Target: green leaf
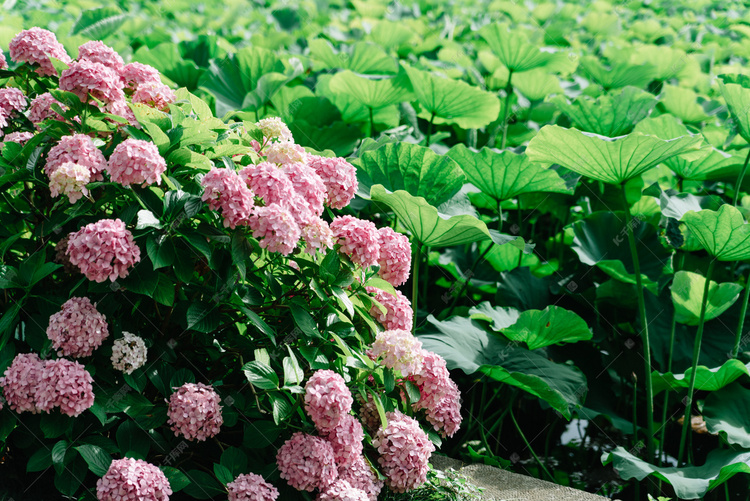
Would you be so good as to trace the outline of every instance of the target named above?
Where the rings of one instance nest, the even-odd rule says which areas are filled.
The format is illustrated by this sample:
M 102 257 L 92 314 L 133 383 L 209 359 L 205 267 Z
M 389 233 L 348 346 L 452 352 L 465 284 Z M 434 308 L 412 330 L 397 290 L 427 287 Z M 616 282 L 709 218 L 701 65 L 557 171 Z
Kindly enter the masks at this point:
M 335 74 L 328 82 L 328 91 L 336 93 L 345 94 L 364 106 L 374 110 L 404 102 L 410 101 L 414 98 L 408 78 L 405 73 L 399 73 L 398 77 L 380 78 L 370 78 L 356 74 L 348 70 Z
M 688 88 L 668 85 L 664 85 L 661 99 L 661 103 L 668 112 L 686 122 L 691 123 L 696 123 L 708 120 L 710 117 L 698 102 L 698 95 L 692 90 Z
M 285 357 L 282 364 L 284 371 L 284 383 L 286 386 L 299 385 L 304 379 L 304 372 L 301 368 L 294 354 L 288 346 L 289 356 Z
M 272 406 L 272 414 L 275 425 L 278 425 L 284 421 L 292 412 L 292 407 L 286 397 L 282 394 L 272 393 L 270 395 Z
M 193 90 L 197 89 L 200 81 L 206 71 L 204 68 L 200 68 L 191 60 L 183 58 L 180 52 L 177 44 L 170 42 L 165 42 L 154 47 L 142 46 L 133 55 L 134 60 L 146 64 L 153 66 L 161 72 L 163 78 L 165 77 L 173 82 L 177 86 Z
M 726 439 L 730 443 L 738 445 L 744 448 L 750 448 L 750 422 L 746 419 L 750 412 L 750 390 L 746 389 L 737 381 L 720 390 L 710 393 L 706 398 L 702 411 L 708 431 L 713 434 L 718 434 Z
M 620 136 L 633 130 L 633 126 L 648 116 L 657 103 L 657 99 L 651 94 L 640 89 L 628 86 L 620 91 L 606 94 L 594 99 L 583 94 L 570 103 L 565 96 L 558 96 L 550 101 L 556 104 L 561 111 L 570 117 L 575 127 L 580 130 L 610 137 Z
M 702 140 L 698 137 L 688 136 L 670 140 L 664 140 L 636 132 L 616 138 L 610 138 L 573 129 L 567 129 L 554 125 L 547 125 L 530 141 L 526 153 L 531 161 L 543 163 L 558 164 L 582 175 L 612 184 L 621 184 L 644 173 L 670 157 L 698 149 Z
M 731 205 L 724 204 L 717 211 L 707 210 L 702 210 L 698 212 L 690 211 L 684 215 L 682 219 L 692 234 L 700 243 L 707 252 L 721 261 L 740 261 L 750 258 L 750 227 L 745 221 L 740 211 Z
M 223 485 L 216 480 L 213 476 L 200 470 L 190 470 L 183 473 L 189 479 L 190 483 L 183 488 L 184 493 L 197 499 L 209 499 L 222 495 L 226 496 L 226 490 Z
M 398 67 L 394 58 L 390 56 L 378 45 L 368 42 L 357 42 L 348 47 L 342 47 L 341 52 L 336 53 L 328 40 L 316 39 L 309 41 L 309 48 L 312 59 L 316 61 L 316 69 L 346 69 L 358 73 L 379 75 L 397 73 Z
M 750 375 L 748 367 L 738 360 L 731 359 L 723 363 L 720 367 L 709 368 L 701 365 L 697 366 L 695 389 L 702 391 L 715 391 L 728 385 L 743 375 Z M 656 370 L 652 374 L 653 386 L 655 394 L 667 389 L 677 390 L 685 388 L 688 388 L 690 376 L 692 372 L 692 368 L 688 368 L 684 374 L 660 373 Z
M 434 248 L 453 246 L 477 241 L 486 240 L 491 238 L 489 231 L 485 223 L 471 215 L 446 216 L 439 213 L 437 208 L 431 205 L 423 197 L 415 197 L 402 190 L 390 193 L 381 185 L 373 185 L 370 194 L 373 201 L 382 203 L 390 207 L 398 217 L 400 223 L 410 231 L 415 239 L 422 244 Z
M 403 67 L 409 76 L 414 92 L 421 108 L 419 116 L 436 124 L 455 124 L 465 129 L 475 129 L 482 128 L 497 120 L 500 110 L 500 99 L 495 95 L 463 82 L 441 77 L 426 71 L 419 70 L 402 63 Z
M 188 486 L 191 482 L 190 480 L 183 472 L 176 468 L 168 466 L 159 466 L 159 467 L 166 477 L 170 485 L 171 490 L 175 493 L 183 489 Z
M 416 385 L 410 381 L 405 381 L 404 386 L 409 397 L 410 403 L 415 403 L 419 401 L 421 397 L 420 391 Z
M 85 445 L 74 447 L 81 455 L 86 462 L 90 470 L 96 475 L 102 477 L 107 471 L 112 461 L 111 456 L 103 449 L 95 445 L 85 444 Z
M 592 55 L 588 55 L 580 58 L 580 66 L 583 71 L 583 75 L 599 84 L 606 89 L 611 89 L 629 86 L 640 88 L 644 87 L 656 77 L 656 68 L 649 64 L 632 64 L 626 61 L 619 61 L 609 64 L 605 64 L 596 56 Z
M 77 35 L 94 40 L 102 40 L 119 29 L 129 16 L 116 7 L 102 7 L 82 11 L 71 31 L 71 35 Z
M 572 194 L 572 190 L 555 170 L 530 162 L 524 154 L 517 154 L 508 150 L 498 152 L 489 148 L 484 148 L 478 152 L 472 151 L 462 144 L 457 144 L 445 155 L 456 161 L 467 176 L 469 182 L 494 199 L 502 201 L 514 198 L 523 193 L 542 192 L 551 192 Z
M 298 304 L 291 303 L 289 307 L 296 325 L 301 329 L 304 334 L 317 338 L 321 338 L 321 335 L 318 329 L 315 321 L 308 311 Z
M 686 271 L 678 271 L 675 275 L 671 288 L 671 293 L 675 308 L 675 321 L 689 325 L 698 325 L 705 286 L 705 277 L 699 274 Z M 729 282 L 719 284 L 711 280 L 709 287 L 707 305 L 705 316 L 706 321 L 716 318 L 733 305 L 738 298 L 743 287 L 737 283 Z
M 27 463 L 26 470 L 28 472 L 33 472 L 42 471 L 52 466 L 51 450 L 43 447 L 36 450 L 29 459 Z
M 239 447 L 229 447 L 221 453 L 220 463 L 229 469 L 233 476 L 237 476 L 246 471 L 247 465 L 247 455 Z
M 643 461 L 621 447 L 617 447 L 615 450 L 602 456 L 602 462 L 605 466 L 611 463 L 622 479 L 627 480 L 634 478 L 638 481 L 642 481 L 646 477 L 652 475 L 671 484 L 677 497 L 681 499 L 702 499 L 707 492 L 722 484 L 738 473 L 750 473 L 750 452 L 742 451 L 721 450 L 717 449 L 710 452 L 702 466 L 690 466 L 681 468 L 671 467 L 658 467 Z
M 188 330 L 194 330 L 203 333 L 208 333 L 216 329 L 219 325 L 219 320 L 218 309 L 218 304 L 213 304 L 202 302 L 192 302 L 187 310 L 186 317 Z
M 507 25 L 500 24 L 489 24 L 480 29 L 479 33 L 489 45 L 493 52 L 507 69 L 516 72 L 522 72 L 546 65 L 552 57 L 551 53 L 541 51 L 539 47 L 530 43 L 528 39 L 521 30 L 509 30 Z
M 154 270 L 165 267 L 170 266 L 174 263 L 176 256 L 174 245 L 171 239 L 164 235 L 160 237 L 152 234 L 148 238 L 146 247 L 148 255 L 153 265 Z
M 214 474 L 221 483 L 225 485 L 233 481 L 234 477 L 229 469 L 225 466 L 221 464 L 216 463 L 215 462 L 213 466 Z
M 465 177 L 457 162 L 446 156 L 436 154 L 429 148 L 409 143 L 396 143 L 383 146 L 374 150 L 367 151 L 352 163 L 358 167 L 358 178 L 365 191 L 374 185 L 381 185 L 390 191 L 405 190 L 414 196 L 423 197 L 429 204 L 437 206 L 448 200 L 459 191 L 465 181 Z
M 530 350 L 544 347 L 555 344 L 588 340 L 592 338 L 592 333 L 585 321 L 579 316 L 573 312 L 557 306 L 549 306 L 543 310 L 529 310 L 522 312 L 514 324 L 501 330 L 502 334 L 512 341 L 525 343 Z
M 726 103 L 735 125 L 740 135 L 746 142 L 750 142 L 750 78 L 744 75 L 721 75 L 719 83 L 719 87 L 722 95 Z
M 147 457 L 151 445 L 151 441 L 146 432 L 133 421 L 127 418 L 117 429 L 116 436 L 117 444 L 120 450 L 121 454 L 132 452 L 144 457 Z
M 562 93 L 562 91 L 558 77 L 551 73 L 545 68 L 537 68 L 532 70 L 519 73 L 514 73 L 512 77 L 512 85 L 525 97 L 531 101 L 543 101 L 549 94 Z
M 256 360 L 246 363 L 242 368 L 248 381 L 256 387 L 265 390 L 276 389 L 278 388 L 279 380 L 277 375 L 269 365 Z
M 159 229 L 162 228 L 162 225 L 158 218 L 150 211 L 143 209 L 145 210 L 140 210 L 137 214 L 136 230 L 141 230 L 147 228 L 155 228 Z

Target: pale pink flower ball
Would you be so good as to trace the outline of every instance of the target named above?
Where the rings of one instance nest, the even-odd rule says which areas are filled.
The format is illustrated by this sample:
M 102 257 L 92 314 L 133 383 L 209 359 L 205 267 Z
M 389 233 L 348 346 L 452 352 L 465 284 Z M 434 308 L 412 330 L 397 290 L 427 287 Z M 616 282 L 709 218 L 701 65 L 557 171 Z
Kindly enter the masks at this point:
M 115 71 L 118 75 L 122 72 L 125 65 L 121 56 L 113 49 L 100 41 L 89 41 L 78 47 L 78 59 L 101 64 Z
M 292 182 L 280 168 L 274 164 L 269 162 L 262 162 L 256 165 L 250 165 L 243 168 L 239 173 L 240 177 L 244 180 L 256 196 L 261 198 L 267 207 L 272 204 L 277 204 L 288 209 L 290 202 L 296 194 Z
M 0 110 L 3 110 L 8 117 L 14 112 L 20 113 L 24 111 L 28 103 L 25 94 L 19 89 L 10 87 L 0 89 Z
M 84 134 L 75 134 L 62 137 L 58 143 L 54 146 L 49 151 L 44 169 L 46 176 L 51 177 L 53 172 L 66 162 L 82 165 L 88 169 L 91 181 L 99 181 L 103 180 L 102 172 L 106 167 L 107 163 L 106 159 L 102 153 L 95 145 L 92 139 L 88 136 Z
M 170 103 L 175 102 L 176 98 L 175 94 L 170 87 L 160 82 L 148 82 L 139 84 L 132 96 L 133 103 L 142 103 L 163 111 L 168 111 Z
M 223 226 L 233 228 L 239 225 L 248 225 L 254 206 L 254 194 L 240 177 L 236 171 L 226 168 L 214 168 L 201 179 L 201 184 L 204 188 L 202 200 L 207 201 L 211 210 L 221 210 L 223 218 Z
M 104 476 L 97 481 L 97 500 L 102 501 L 167 501 L 172 493 L 170 483 L 164 474 L 158 467 L 143 460 L 130 458 L 124 458 L 117 460 L 113 460 Z
M 398 411 L 387 413 L 388 426 L 379 429 L 373 440 L 373 446 L 377 448 L 380 455 L 378 461 L 387 479 L 387 483 L 394 492 L 405 492 L 421 486 L 426 480 L 426 475 L 429 468 L 429 459 L 435 448 L 425 432 L 421 428 L 416 420 Z
M 126 119 L 129 124 L 141 130 L 142 127 L 136 118 L 134 113 L 128 104 L 128 103 L 124 98 L 121 100 L 113 101 L 106 104 L 106 111 L 111 114 L 113 114 Z M 123 124 L 119 122 L 116 122 L 118 126 L 122 126 Z
M 294 189 L 300 196 L 307 209 L 315 216 L 320 216 L 323 212 L 326 193 L 325 185 L 319 175 L 311 168 L 305 164 L 301 163 L 291 163 L 282 166 L 282 170 L 292 183 Z
M 372 346 L 367 352 L 368 356 L 374 360 L 381 359 L 383 365 L 389 368 L 400 371 L 404 377 L 417 374 L 422 370 L 423 356 L 422 343 L 408 331 L 401 329 L 393 329 L 378 333 Z
M 352 487 L 348 481 L 339 479 L 335 482 L 320 492 L 315 501 L 370 501 L 367 493 L 359 489 Z
M 39 65 L 40 67 L 35 71 L 42 76 L 58 75 L 50 59 L 51 56 L 67 64 L 71 62 L 71 58 L 64 49 L 63 45 L 58 42 L 55 34 L 50 31 L 36 27 L 32 28 L 21 32 L 13 38 L 9 45 L 9 50 L 11 59 L 16 62 L 25 62 Z
M 438 354 L 424 350 L 423 355 L 423 367 L 419 374 L 415 375 L 414 382 L 419 388 L 421 396 L 419 401 L 412 406 L 415 411 L 423 409 L 426 411 L 426 418 L 433 426 L 435 430 L 440 432 L 444 436 L 452 437 L 460 427 L 462 420 L 460 412 L 460 401 L 461 395 L 457 386 L 451 379 L 444 359 Z
M 277 464 L 281 478 L 285 479 L 294 488 L 311 492 L 316 489 L 323 489 L 335 481 L 338 476 L 332 445 L 324 439 L 300 432 L 296 432 L 292 437 L 283 444 L 277 451 Z
M 42 369 L 40 382 L 37 388 L 37 405 L 40 410 L 48 412 L 55 407 L 59 407 L 62 413 L 75 418 L 94 404 L 93 379 L 90 373 L 80 363 L 64 359 L 46 360 Z
M 349 414 L 344 414 L 340 419 L 336 425 L 325 434 L 325 438 L 331 443 L 338 468 L 351 466 L 362 454 L 363 450 L 364 431 L 361 424 L 355 417 Z
M 175 435 L 182 435 L 188 440 L 204 441 L 218 434 L 223 421 L 220 404 L 221 398 L 211 386 L 200 383 L 186 383 L 170 396 L 168 412 L 169 419 L 168 423 Z
M 361 455 L 355 459 L 353 463 L 345 467 L 338 467 L 339 478 L 346 481 L 353 487 L 362 490 L 367 494 L 369 501 L 376 501 L 384 484 L 377 476 L 363 455 Z
M 19 413 L 26 412 L 36 413 L 41 412 L 36 403 L 37 387 L 40 381 L 44 364 L 36 353 L 26 353 L 16 355 L 10 366 L 5 370 L 4 377 L 0 378 L 0 384 L 3 390 L 3 395 L 11 409 Z
M 133 236 L 120 219 L 104 219 L 95 223 L 91 223 L 78 231 L 70 234 L 66 253 L 70 258 L 71 263 L 77 266 L 90 281 L 103 282 L 108 279 L 113 282 L 118 278 L 125 278 L 128 274 L 130 268 L 140 261 L 140 250 L 133 240 Z
M 123 337 L 114 341 L 111 358 L 112 365 L 114 369 L 124 372 L 126 374 L 131 374 L 146 363 L 147 359 L 147 347 L 143 339 L 129 332 L 123 331 L 122 333 Z
M 379 239 L 377 228 L 374 223 L 356 218 L 352 216 L 347 215 L 336 217 L 330 225 L 330 226 L 337 243 L 341 244 L 340 251 L 347 255 L 353 263 L 357 264 L 363 267 L 368 267 L 377 264 L 380 250 Z
M 72 62 L 68 69 L 62 71 L 59 82 L 59 89 L 71 92 L 77 95 L 82 102 L 89 102 L 89 95 L 105 104 L 125 99 L 119 74 L 103 64 L 84 60 Z
M 328 158 L 309 154 L 308 163 L 318 174 L 322 179 L 325 184 L 327 191 L 327 197 L 326 204 L 330 207 L 336 209 L 341 209 L 347 206 L 357 191 L 358 185 L 355 167 L 342 158 Z
M 318 370 L 310 377 L 305 386 L 305 410 L 315 424 L 318 430 L 322 432 L 329 432 L 337 425 L 344 415 L 350 412 L 353 401 L 351 394 L 342 376 L 331 370 Z
M 14 142 L 22 145 L 32 138 L 33 138 L 34 134 L 30 132 L 14 132 L 6 135 L 4 141 L 5 142 Z
M 274 501 L 278 498 L 279 494 L 278 490 L 272 485 L 266 482 L 262 476 L 252 473 L 247 474 L 242 474 L 236 477 L 235 480 L 226 485 L 229 501 Z
M 70 162 L 65 162 L 54 170 L 50 176 L 50 181 L 49 185 L 51 197 L 55 198 L 61 195 L 67 196 L 70 203 L 73 204 L 84 196 L 88 196 L 89 192 L 86 187 L 90 180 L 90 174 L 88 169 L 84 166 Z
M 9 113 L 2 109 L 0 109 L 0 137 L 3 137 L 4 133 L 2 129 L 6 128 L 9 124 L 8 118 L 9 119 L 10 118 Z
M 166 170 L 166 162 L 160 154 L 156 145 L 149 141 L 130 138 L 117 145 L 111 155 L 107 167 L 111 180 L 125 186 L 136 184 L 140 184 L 144 187 L 153 183 L 161 184 L 161 176 Z
M 301 229 L 301 236 L 304 240 L 306 245 L 305 251 L 309 254 L 314 255 L 317 249 L 325 254 L 327 249 L 333 249 L 333 233 L 326 221 L 317 216 L 310 219 Z
M 58 350 L 58 356 L 69 356 L 76 358 L 90 356 L 102 343 L 109 335 L 108 325 L 105 316 L 98 312 L 95 306 L 88 298 L 74 297 L 63 303 L 61 310 L 50 317 L 46 333 L 52 344 L 53 349 Z
M 152 66 L 136 62 L 126 64 L 120 73 L 129 88 L 136 88 L 142 84 L 151 83 L 161 83 L 160 72 Z
M 307 154 L 304 148 L 289 141 L 284 141 L 282 142 L 273 142 L 267 145 L 264 150 L 264 154 L 268 162 L 279 164 L 300 163 L 304 163 L 306 159 Z
M 259 120 L 255 125 L 260 128 L 264 136 L 268 141 L 275 140 L 286 142 L 293 142 L 293 138 L 291 132 L 286 124 L 282 121 L 280 117 L 269 117 Z
M 277 204 L 273 204 L 263 207 L 256 207 L 249 221 L 249 225 L 253 232 L 253 237 L 259 240 L 260 246 L 270 252 L 278 252 L 285 256 L 290 254 L 296 247 L 301 235 L 301 231 L 292 214 L 285 208 Z
M 48 92 L 46 92 L 37 96 L 30 104 L 28 116 L 29 120 L 36 125 L 38 130 L 40 123 L 49 118 L 53 118 L 56 120 L 63 121 L 66 119 L 51 108 L 51 104 L 57 104 L 63 111 L 67 111 L 67 107 L 58 101 Z
M 0 50 L 0 70 L 6 70 L 8 69 L 8 65 L 4 54 L 2 50 Z
M 397 287 L 405 283 L 409 277 L 411 268 L 412 256 L 411 245 L 407 236 L 396 232 L 392 229 L 388 227 L 383 227 L 378 230 L 379 237 L 380 251 L 378 262 L 380 269 L 378 273 L 380 277 Z
M 366 291 L 375 295 L 374 299 L 386 308 L 386 314 L 382 313 L 380 309 L 374 306 L 370 309 L 370 315 L 377 319 L 380 324 L 388 330 L 395 329 L 399 329 L 411 332 L 413 324 L 413 311 L 409 299 L 397 290 L 395 296 L 383 290 L 373 287 L 366 287 Z

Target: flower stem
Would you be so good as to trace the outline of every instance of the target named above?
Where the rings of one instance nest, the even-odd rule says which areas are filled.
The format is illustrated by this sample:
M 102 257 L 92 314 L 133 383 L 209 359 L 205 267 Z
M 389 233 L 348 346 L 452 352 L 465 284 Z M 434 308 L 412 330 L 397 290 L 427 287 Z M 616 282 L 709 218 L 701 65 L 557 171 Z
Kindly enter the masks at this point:
M 648 330 L 648 324 L 645 306 L 644 290 L 633 228 L 632 218 L 629 205 L 626 194 L 625 183 L 621 183 L 621 193 L 625 211 L 628 237 L 634 269 L 636 284 L 636 291 L 639 313 L 639 318 L 641 325 L 641 337 L 643 345 L 645 365 L 646 409 L 647 426 L 646 434 L 647 462 L 653 462 L 653 442 L 654 434 L 653 411 L 653 392 L 651 370 L 651 363 L 650 342 Z
M 413 334 L 416 331 L 417 319 L 418 297 L 419 291 L 418 287 L 420 262 L 421 258 L 421 243 L 418 242 L 415 247 L 413 259 L 412 286 L 412 307 L 414 314 L 414 319 L 412 329 Z
M 750 150 L 749 150 L 745 160 L 742 168 L 738 176 L 735 187 L 735 192 L 733 204 L 736 208 L 739 198 L 739 195 L 741 191 L 741 187 L 748 165 L 749 160 L 750 162 Z
M 510 102 L 513 91 L 511 80 L 512 78 L 513 70 L 509 70 L 508 82 L 505 88 L 506 96 L 505 94 L 504 109 L 504 114 L 502 126 L 503 126 L 503 131 L 501 143 L 501 149 L 505 149 L 507 140 L 508 118 L 510 107 Z
M 370 131 L 370 136 L 372 139 L 375 135 L 374 116 L 373 108 L 372 107 L 368 107 L 369 111 Z
M 552 482 L 556 482 L 555 478 L 548 470 L 544 464 L 539 458 L 533 449 L 523 433 L 515 417 L 511 407 L 509 414 L 513 423 L 521 438 L 524 443 L 529 450 L 536 461 Z
M 432 113 L 432 114 L 429 122 L 427 135 L 426 140 L 426 146 L 429 147 L 431 143 L 431 139 L 433 128 L 433 123 L 435 116 L 435 112 Z
M 691 425 L 691 415 L 693 396 L 695 387 L 696 375 L 700 352 L 705 320 L 705 315 L 707 307 L 709 288 L 711 276 L 715 265 L 715 260 L 711 260 L 706 274 L 698 326 L 693 351 L 692 369 L 689 382 L 687 399 L 685 406 L 685 412 L 678 455 L 677 457 L 678 465 L 682 462 L 688 430 Z
M 745 314 L 746 316 L 748 305 L 748 301 L 750 298 L 750 274 L 746 282 L 744 296 L 737 328 L 734 346 L 731 354 L 731 358 L 737 358 L 740 347 L 744 326 Z

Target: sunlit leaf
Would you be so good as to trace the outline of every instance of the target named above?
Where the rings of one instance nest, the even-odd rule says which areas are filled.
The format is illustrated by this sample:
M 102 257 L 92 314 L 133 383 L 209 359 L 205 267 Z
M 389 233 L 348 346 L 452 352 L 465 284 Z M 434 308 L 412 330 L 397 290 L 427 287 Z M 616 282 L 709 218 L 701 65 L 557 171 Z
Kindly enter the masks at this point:
M 513 341 L 525 343 L 530 350 L 541 348 L 554 344 L 567 343 L 591 339 L 592 333 L 585 321 L 579 316 L 573 312 L 557 306 L 552 305 L 542 310 L 527 310 L 521 313 L 518 319 L 510 326 L 501 330 L 504 336 Z
M 721 261 L 739 261 L 750 258 L 750 226 L 745 221 L 740 211 L 731 205 L 725 204 L 720 207 L 718 211 L 704 210 L 697 212 L 691 211 L 685 214 L 682 220 L 708 253 L 714 256 Z
M 676 314 L 676 321 L 689 325 L 698 325 L 705 286 L 705 277 L 700 274 L 681 270 L 676 273 L 671 288 L 671 292 Z M 728 282 L 719 284 L 711 280 L 709 285 L 705 320 L 707 321 L 717 317 L 733 305 L 742 290 L 742 286 L 736 283 Z
M 550 58 L 550 54 L 542 51 L 528 40 L 520 30 L 509 30 L 507 25 L 499 24 L 488 24 L 478 31 L 505 67 L 512 71 L 517 72 L 527 71 L 545 65 Z

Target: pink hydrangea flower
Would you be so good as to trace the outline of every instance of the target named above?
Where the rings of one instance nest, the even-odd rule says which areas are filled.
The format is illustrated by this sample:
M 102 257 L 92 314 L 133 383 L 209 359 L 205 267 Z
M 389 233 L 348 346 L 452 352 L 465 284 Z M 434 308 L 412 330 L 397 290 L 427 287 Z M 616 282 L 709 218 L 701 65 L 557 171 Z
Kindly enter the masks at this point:
M 383 365 L 389 368 L 400 371 L 404 377 L 417 374 L 422 370 L 423 356 L 422 343 L 408 331 L 400 329 L 393 329 L 378 333 L 372 346 L 367 352 L 368 356 L 374 360 L 381 359 Z
M 379 308 L 373 306 L 370 311 L 370 315 L 377 319 L 379 323 L 388 330 L 395 329 L 399 329 L 411 332 L 413 324 L 413 311 L 409 299 L 397 290 L 395 296 L 387 292 L 374 287 L 366 287 L 366 291 L 375 295 L 374 299 L 386 308 L 386 313 L 382 313 Z
M 282 166 L 281 170 L 290 180 L 295 191 L 301 198 L 307 209 L 315 216 L 320 216 L 323 212 L 326 193 L 325 185 L 322 180 L 312 168 L 302 163 L 292 163 Z
M 336 461 L 339 468 L 351 466 L 362 454 L 363 448 L 364 433 L 362 426 L 358 420 L 353 416 L 349 414 L 344 414 L 340 419 L 336 425 L 325 434 L 325 438 L 331 443 Z
M 121 56 L 113 49 L 100 41 L 89 41 L 78 47 L 78 59 L 102 64 L 114 71 L 119 75 L 123 70 L 124 66 L 124 62 Z
M 314 255 L 317 250 L 324 252 L 328 249 L 333 248 L 333 233 L 328 224 L 319 217 L 312 217 L 301 229 L 301 236 L 304 240 L 306 245 L 305 251 L 309 254 Z
M 460 412 L 460 392 L 457 386 L 451 379 L 445 361 L 440 355 L 424 350 L 423 355 L 423 365 L 422 370 L 412 378 L 420 391 L 421 396 L 419 401 L 412 406 L 415 411 L 425 410 L 427 419 L 433 426 L 435 430 L 440 432 L 444 436 L 452 437 L 460 427 L 462 420 Z
M 14 142 L 22 145 L 32 138 L 33 138 L 34 134 L 30 132 L 14 132 L 6 135 L 4 141 L 5 142 Z
M 243 168 L 239 174 L 256 196 L 261 198 L 267 206 L 275 204 L 288 208 L 290 202 L 296 193 L 292 182 L 280 168 L 274 164 L 267 162 L 262 162 L 256 165 L 250 165 Z
M 40 65 L 36 72 L 41 75 L 58 75 L 50 59 L 50 56 L 60 60 L 67 64 L 71 62 L 71 58 L 67 53 L 62 45 L 57 40 L 55 34 L 50 31 L 36 27 L 22 31 L 12 39 L 9 45 L 9 50 L 11 59 L 16 62 L 24 62 Z
M 136 184 L 140 184 L 144 187 L 153 183 L 161 184 L 161 176 L 166 170 L 166 162 L 160 154 L 156 145 L 148 141 L 129 138 L 117 145 L 111 155 L 107 167 L 107 171 L 113 181 L 125 186 Z
M 274 501 L 278 498 L 279 494 L 278 490 L 272 485 L 266 482 L 262 476 L 252 473 L 240 475 L 233 481 L 226 485 L 229 501 Z
M 350 412 L 353 401 L 351 394 L 342 376 L 330 370 L 318 370 L 310 377 L 305 386 L 305 410 L 315 424 L 318 430 L 325 433 L 333 430 L 339 423 L 343 416 Z
M 128 274 L 130 268 L 140 261 L 140 250 L 133 240 L 133 236 L 120 219 L 105 219 L 92 223 L 69 235 L 67 253 L 72 264 L 77 266 L 90 281 L 103 282 L 108 279 L 113 282 L 118 278 L 125 278 Z
M 306 158 L 307 154 L 303 147 L 300 146 L 288 141 L 281 142 L 274 142 L 267 145 L 264 149 L 264 153 L 268 162 L 279 164 L 300 163 L 304 163 Z
M 316 501 L 370 501 L 367 493 L 359 489 L 352 487 L 348 481 L 339 479 L 335 482 L 320 492 L 319 496 L 316 499 Z
M 429 459 L 435 448 L 425 432 L 421 428 L 416 420 L 397 411 L 387 414 L 388 424 L 385 428 L 381 427 L 373 440 L 373 446 L 377 448 L 380 455 L 378 461 L 387 479 L 387 483 L 394 492 L 404 492 L 421 486 L 426 480 L 426 475 L 429 468 Z
M 38 408 L 43 411 L 48 412 L 55 407 L 59 407 L 62 413 L 75 418 L 94 404 L 93 378 L 83 365 L 66 359 L 46 360 L 41 372 L 41 376 L 36 395 Z
M 51 197 L 55 198 L 60 195 L 64 195 L 68 197 L 69 202 L 72 204 L 84 196 L 88 196 L 89 192 L 86 187 L 90 180 L 90 174 L 88 169 L 84 166 L 70 162 L 65 162 L 54 170 L 50 177 L 50 181 L 49 185 Z
M 260 128 L 267 141 L 276 140 L 284 142 L 293 142 L 293 138 L 291 132 L 286 124 L 282 121 L 280 117 L 270 117 L 259 120 L 255 125 Z
M 0 70 L 6 70 L 8 69 L 8 65 L 4 55 L 3 51 L 0 50 Z
M 336 209 L 341 209 L 347 206 L 357 191 L 358 185 L 355 167 L 342 158 L 329 158 L 313 155 L 309 155 L 308 163 L 318 174 L 324 182 L 327 190 L 327 197 L 326 204 L 330 207 Z
M 397 287 L 405 283 L 409 277 L 410 273 L 412 258 L 411 245 L 407 236 L 396 232 L 392 229 L 388 227 L 383 227 L 378 230 L 379 237 L 380 251 L 378 263 L 380 265 L 379 276 L 390 283 L 395 287 Z
M 62 137 L 58 143 L 50 149 L 44 169 L 46 176 L 51 177 L 53 172 L 66 162 L 70 162 L 87 167 L 90 175 L 91 181 L 99 181 L 103 180 L 102 171 L 106 168 L 107 164 L 106 159 L 102 153 L 95 145 L 92 139 L 88 136 L 84 134 L 75 134 Z
M 114 101 L 106 104 L 106 111 L 111 114 L 114 114 L 127 120 L 129 124 L 141 130 L 142 127 L 136 118 L 134 113 L 125 99 Z M 114 121 L 118 126 L 122 126 L 124 124 Z
M 149 65 L 136 62 L 134 62 L 124 66 L 120 74 L 125 81 L 128 87 L 135 88 L 143 84 L 150 83 L 161 83 L 160 73 L 157 69 Z
M 316 489 L 323 489 L 333 483 L 338 477 L 332 445 L 324 439 L 303 433 L 298 431 L 277 450 L 277 464 L 281 478 L 285 479 L 294 488 L 311 492 Z
M 30 104 L 28 116 L 29 120 L 36 125 L 38 130 L 40 123 L 49 118 L 53 118 L 56 120 L 63 121 L 66 119 L 51 108 L 53 103 L 58 105 L 63 111 L 67 111 L 67 107 L 58 101 L 48 92 L 46 92 L 37 96 Z
M 212 387 L 201 383 L 186 383 L 170 396 L 168 412 L 169 419 L 168 423 L 176 435 L 182 435 L 188 440 L 204 441 L 218 434 L 223 423 L 220 402 L 220 397 Z
M 172 493 L 170 483 L 164 474 L 158 467 L 143 460 L 130 458 L 124 458 L 117 460 L 113 460 L 104 476 L 97 481 L 97 500 L 102 501 L 167 501 Z
M 3 110 L 8 117 L 14 112 L 22 113 L 26 108 L 28 103 L 25 94 L 19 89 L 10 87 L 0 89 L 0 110 Z
M 374 223 L 347 215 L 336 217 L 330 225 L 332 231 L 337 243 L 341 244 L 340 251 L 349 256 L 352 262 L 363 267 L 368 267 L 377 264 L 380 250 L 379 239 L 377 228 Z
M 71 63 L 68 69 L 62 71 L 59 82 L 59 89 L 75 93 L 82 102 L 89 102 L 89 95 L 105 104 L 126 99 L 122 89 L 122 82 L 118 73 L 103 64 L 84 60 Z
M 369 501 L 376 501 L 384 484 L 377 476 L 367 461 L 364 456 L 360 455 L 353 463 L 345 467 L 338 467 L 339 478 L 346 481 L 353 487 L 364 491 L 367 495 Z
M 288 210 L 277 204 L 273 204 L 263 207 L 256 207 L 249 221 L 249 225 L 253 232 L 253 237 L 259 240 L 260 246 L 271 252 L 278 252 L 284 255 L 289 255 L 296 247 L 301 235 L 301 231 L 293 216 Z
M 40 410 L 37 405 L 36 395 L 44 364 L 37 354 L 30 353 L 16 355 L 10 366 L 5 370 L 4 377 L 0 378 L 0 384 L 3 390 L 3 394 L 11 409 L 19 413 L 26 412 L 38 413 Z
M 254 194 L 240 177 L 236 171 L 226 168 L 214 168 L 202 178 L 201 184 L 204 188 L 202 200 L 207 201 L 211 210 L 221 210 L 224 219 L 223 226 L 233 228 L 239 225 L 248 225 L 254 206 Z
M 166 112 L 169 108 L 168 104 L 175 102 L 176 96 L 170 87 L 159 82 L 147 82 L 139 85 L 132 96 L 133 103 L 142 103 Z
M 52 342 L 53 349 L 58 350 L 58 356 L 70 356 L 76 358 L 90 356 L 102 343 L 109 335 L 108 325 L 105 316 L 98 312 L 95 306 L 88 298 L 74 297 L 63 303 L 61 310 L 50 317 L 46 332 L 48 337 Z

